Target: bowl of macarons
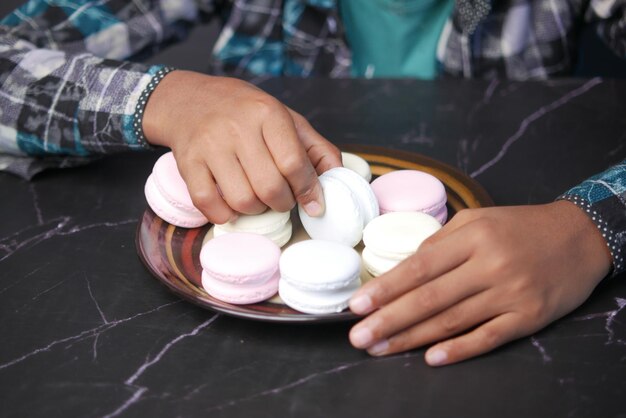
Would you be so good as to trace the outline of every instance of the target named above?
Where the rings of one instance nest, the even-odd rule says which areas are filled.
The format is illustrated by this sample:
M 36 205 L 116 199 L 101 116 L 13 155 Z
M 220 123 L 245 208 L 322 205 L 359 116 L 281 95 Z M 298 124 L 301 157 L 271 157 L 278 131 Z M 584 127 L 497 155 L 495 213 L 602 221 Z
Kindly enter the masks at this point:
M 240 215 L 236 220 L 220 225 L 212 225 L 193 204 L 170 151 L 157 160 L 147 179 L 144 190 L 148 205 L 137 227 L 136 244 L 139 257 L 152 275 L 177 295 L 204 308 L 243 318 L 274 322 L 302 322 L 309 323 L 353 320 L 357 317 L 347 309 L 350 297 L 365 283 L 388 271 L 417 251 L 422 242 L 437 231 L 459 210 L 493 205 L 492 200 L 479 184 L 460 171 L 446 164 L 419 154 L 371 146 L 347 145 L 342 147 L 343 166 L 329 170 L 319 176 L 325 199 L 325 213 L 320 217 L 311 217 L 298 206 L 289 212 L 277 212 L 270 209 L 259 215 Z

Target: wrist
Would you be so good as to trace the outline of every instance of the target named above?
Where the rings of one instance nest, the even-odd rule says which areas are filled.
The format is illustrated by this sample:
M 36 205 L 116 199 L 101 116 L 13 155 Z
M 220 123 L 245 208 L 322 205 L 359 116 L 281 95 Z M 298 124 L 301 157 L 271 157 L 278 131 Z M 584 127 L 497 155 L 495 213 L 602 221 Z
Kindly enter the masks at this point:
M 153 92 L 166 75 L 173 71 L 173 68 L 164 66 L 152 66 L 146 75 L 152 76 L 147 83 L 134 103 L 134 112 L 130 121 L 131 121 L 125 129 L 125 133 L 129 138 L 130 143 L 144 147 L 148 147 L 153 144 L 147 140 L 144 129 L 144 124 L 146 105 Z
M 143 118 L 141 122 L 144 135 L 147 142 L 153 145 L 170 147 L 169 139 L 171 138 L 166 129 L 171 125 L 169 122 L 169 117 L 176 105 L 172 100 L 175 94 L 176 85 L 179 84 L 182 71 L 178 70 L 167 72 L 152 88 L 148 97 L 144 97 L 145 103 L 143 114 Z M 149 86 L 146 91 L 150 90 Z
M 584 261 L 594 271 L 598 282 L 607 275 L 611 271 L 613 260 L 606 241 L 598 227 L 593 221 L 591 216 L 582 208 L 571 202 L 566 200 L 560 200 L 547 205 L 553 208 L 555 219 L 558 219 L 563 229 L 568 231 L 570 244 L 576 247 L 579 261 Z

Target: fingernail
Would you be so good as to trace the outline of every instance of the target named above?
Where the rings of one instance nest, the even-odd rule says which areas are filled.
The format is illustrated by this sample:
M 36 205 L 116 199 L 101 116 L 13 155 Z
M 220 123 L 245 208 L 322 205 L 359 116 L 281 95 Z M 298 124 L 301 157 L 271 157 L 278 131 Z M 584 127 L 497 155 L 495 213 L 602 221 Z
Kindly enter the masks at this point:
M 377 343 L 371 347 L 367 349 L 367 352 L 371 355 L 376 356 L 381 355 L 386 353 L 389 347 L 389 344 L 388 340 L 382 340 Z
M 440 349 L 429 350 L 426 354 L 426 362 L 432 366 L 436 366 L 444 364 L 447 360 L 447 354 L 444 350 Z
M 316 201 L 313 200 L 305 204 L 304 205 L 304 209 L 306 213 L 310 216 L 315 217 L 321 216 L 323 213 L 323 209 L 321 205 Z
M 235 213 L 230 217 L 229 222 L 231 223 L 235 222 L 239 217 L 239 214 L 237 213 Z
M 358 348 L 365 348 L 371 345 L 373 341 L 373 335 L 370 329 L 365 327 L 359 327 L 351 333 L 351 340 L 354 346 Z
M 349 304 L 350 308 L 354 313 L 359 314 L 368 314 L 373 308 L 372 298 L 368 295 L 358 295 L 351 300 Z

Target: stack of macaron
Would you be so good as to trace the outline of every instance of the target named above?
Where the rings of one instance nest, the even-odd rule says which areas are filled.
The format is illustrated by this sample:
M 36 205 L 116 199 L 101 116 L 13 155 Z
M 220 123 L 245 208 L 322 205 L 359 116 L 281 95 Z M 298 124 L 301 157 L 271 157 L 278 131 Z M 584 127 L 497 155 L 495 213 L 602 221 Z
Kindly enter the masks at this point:
M 374 180 L 371 185 L 379 203 L 381 215 L 367 225 L 363 233 L 364 248 L 362 252 L 362 256 L 365 267 L 372 276 L 378 276 L 388 271 L 417 251 L 422 242 L 440 229 L 447 219 L 447 198 L 444 185 L 435 177 L 425 172 L 414 170 L 400 170 L 387 173 Z
M 399 170 L 387 173 L 374 180 L 371 184 L 373 190 L 379 203 L 381 213 L 408 211 L 423 212 L 436 218 L 443 225 L 447 219 L 446 196 L 445 188 L 441 181 L 427 173 L 415 170 Z
M 362 259 L 367 271 L 374 277 L 382 274 L 416 251 L 423 240 L 440 229 L 447 217 L 445 188 L 439 180 L 429 174 L 414 170 L 395 171 L 380 176 L 370 184 L 371 172 L 368 162 L 356 155 L 342 152 L 343 167 L 328 170 L 319 177 L 325 199 L 325 213 L 319 217 L 311 217 L 299 206 L 298 211 L 301 223 L 311 239 L 292 244 L 281 253 L 281 247 L 288 243 L 292 235 L 290 212 L 276 212 L 271 210 L 259 215 L 240 215 L 236 220 L 213 227 L 213 237 L 201 249 L 202 283 L 207 293 L 219 300 L 235 304 L 256 303 L 270 298 L 278 292 L 283 302 L 295 310 L 313 314 L 339 312 L 347 307 L 349 299 L 361 284 L 361 258 L 354 247 L 363 240 Z M 161 218 L 177 226 L 186 227 L 201 226 L 209 222 L 193 204 L 171 153 L 166 153 L 157 161 L 145 187 L 146 197 L 150 206 Z
M 363 230 L 370 221 L 379 215 L 379 207 L 377 199 L 369 183 L 356 172 L 344 167 L 339 167 L 328 170 L 318 177 L 324 194 L 325 204 L 325 211 L 323 215 L 318 217 L 310 217 L 300 205 L 299 210 L 300 219 L 305 230 L 311 238 L 337 242 L 353 247 L 361 241 Z
M 167 152 L 160 157 L 156 162 L 151 173 L 146 182 L 144 190 L 146 199 L 152 210 L 161 218 L 171 224 L 176 226 L 188 228 L 193 228 L 202 226 L 208 223 L 208 219 L 195 207 L 192 201 L 186 185 L 180 174 L 172 152 Z
M 363 263 L 370 274 L 375 277 L 388 271 L 417 251 L 422 242 L 441 228 L 441 224 L 433 217 L 421 212 L 389 212 L 378 217 L 368 224 L 363 233 L 364 248 L 362 252 Z
M 245 304 L 256 303 L 270 298 L 275 295 L 278 289 L 280 248 L 270 239 L 262 235 L 250 233 L 235 232 L 216 237 L 206 243 L 200 253 L 200 261 L 202 268 L 202 286 L 214 298 L 233 304 Z
M 290 212 L 279 212 L 270 209 L 258 215 L 239 215 L 236 220 L 221 224 L 215 225 L 213 229 L 213 235 L 216 237 L 226 234 L 236 232 L 242 232 L 258 234 L 265 236 L 271 240 L 280 247 L 284 246 L 290 239 L 292 235 L 292 223 L 290 219 Z
M 350 246 L 332 241 L 316 240 L 306 240 L 295 244 L 286 249 L 280 257 L 280 269 L 279 292 L 281 299 L 290 307 L 301 312 L 313 314 L 323 314 L 340 312 L 347 308 L 350 298 L 361 285 L 360 272 L 360 258 L 357 252 Z

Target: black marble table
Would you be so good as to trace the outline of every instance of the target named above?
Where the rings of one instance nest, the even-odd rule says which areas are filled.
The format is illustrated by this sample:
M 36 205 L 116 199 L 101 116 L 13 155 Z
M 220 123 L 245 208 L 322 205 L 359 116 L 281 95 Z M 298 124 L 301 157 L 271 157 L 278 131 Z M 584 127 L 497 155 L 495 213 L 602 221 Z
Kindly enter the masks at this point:
M 517 341 L 484 356 L 449 367 L 434 369 L 424 365 L 422 349 L 378 360 L 350 347 L 347 336 L 350 324 L 289 325 L 255 322 L 213 313 L 178 299 L 145 270 L 137 255 L 134 242 L 137 222 L 144 210 L 143 183 L 159 153 L 141 153 L 107 157 L 88 166 L 47 172 L 30 182 L 0 173 L 0 417 L 174 417 L 178 416 L 243 417 L 407 417 L 626 417 L 626 276 L 605 281 L 582 307 L 535 335 Z M 499 205 L 549 202 L 570 186 L 626 157 L 626 82 L 595 79 L 542 82 L 468 81 L 355 81 L 259 79 L 259 85 L 308 117 L 318 130 L 336 143 L 372 144 L 418 152 L 454 165 L 480 182 Z

